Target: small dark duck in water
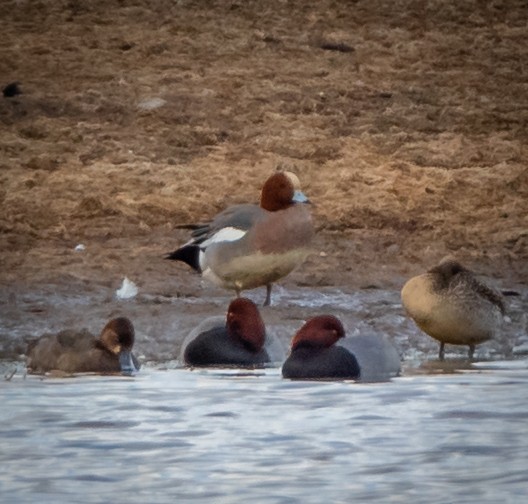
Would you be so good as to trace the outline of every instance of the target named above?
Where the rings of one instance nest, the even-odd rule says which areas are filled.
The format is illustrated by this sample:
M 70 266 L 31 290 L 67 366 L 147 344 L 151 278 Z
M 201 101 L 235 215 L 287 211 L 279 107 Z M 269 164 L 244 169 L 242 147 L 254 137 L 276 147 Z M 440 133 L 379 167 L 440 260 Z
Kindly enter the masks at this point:
M 108 322 L 98 338 L 86 332 L 63 331 L 55 335 L 44 335 L 29 344 L 27 352 L 27 367 L 29 373 L 40 374 L 51 371 L 60 371 L 66 373 L 112 373 L 117 372 L 132 373 L 138 370 L 140 366 L 132 351 L 135 335 L 134 327 L 129 319 L 124 317 L 118 317 Z

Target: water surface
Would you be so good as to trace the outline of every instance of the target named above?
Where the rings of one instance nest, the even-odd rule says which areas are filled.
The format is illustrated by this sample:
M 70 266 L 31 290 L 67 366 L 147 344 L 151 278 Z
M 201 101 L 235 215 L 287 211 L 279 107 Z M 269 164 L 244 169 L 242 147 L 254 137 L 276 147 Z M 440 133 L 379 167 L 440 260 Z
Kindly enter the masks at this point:
M 39 502 L 123 502 L 132 503 L 215 502 L 313 503 L 336 502 L 519 503 L 528 497 L 528 360 L 477 364 L 455 374 L 413 374 L 380 384 L 359 384 L 351 382 L 294 382 L 281 379 L 278 368 L 248 373 L 225 370 L 205 371 L 143 369 L 136 377 L 89 376 L 61 379 L 17 375 L 0 385 L 0 467 L 0 492 L 4 502 L 30 503 Z

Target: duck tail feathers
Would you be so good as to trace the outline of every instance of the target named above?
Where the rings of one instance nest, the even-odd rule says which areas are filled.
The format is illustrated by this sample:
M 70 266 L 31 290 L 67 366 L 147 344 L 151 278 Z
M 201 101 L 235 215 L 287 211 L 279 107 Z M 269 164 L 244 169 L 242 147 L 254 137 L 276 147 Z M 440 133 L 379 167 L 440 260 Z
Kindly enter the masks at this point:
M 178 249 L 173 252 L 167 254 L 164 258 L 170 260 L 181 261 L 189 265 L 193 269 L 199 273 L 201 272 L 199 261 L 200 248 L 196 245 L 185 245 Z

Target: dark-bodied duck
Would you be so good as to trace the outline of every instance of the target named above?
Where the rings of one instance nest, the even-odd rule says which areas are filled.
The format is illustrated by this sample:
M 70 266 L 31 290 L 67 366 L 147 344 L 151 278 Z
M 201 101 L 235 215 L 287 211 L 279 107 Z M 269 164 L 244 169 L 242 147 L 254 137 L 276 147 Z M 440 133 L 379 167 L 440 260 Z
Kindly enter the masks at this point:
M 61 371 L 67 373 L 111 373 L 118 372 L 131 373 L 139 370 L 139 364 L 132 352 L 135 335 L 134 328 L 130 320 L 124 317 L 119 317 L 109 321 L 97 338 L 87 332 L 63 331 L 55 335 L 44 335 L 29 344 L 27 352 L 27 364 L 28 372 L 40 374 L 51 371 Z
M 251 300 L 244 298 L 236 298 L 230 303 L 224 323 L 219 325 L 217 318 L 206 320 L 190 333 L 184 342 L 181 353 L 183 362 L 188 366 L 197 367 L 244 367 L 248 368 L 261 367 L 271 360 L 265 347 L 266 337 L 265 325 L 257 307 Z
M 293 379 L 352 379 L 367 382 L 386 381 L 400 373 L 400 357 L 395 347 L 383 336 L 375 334 L 346 337 L 344 328 L 340 320 L 332 315 L 321 315 L 309 319 L 301 328 L 292 339 L 290 354 L 284 363 L 282 369 L 283 377 Z
M 445 344 L 462 345 L 469 345 L 469 359 L 473 358 L 475 346 L 500 335 L 505 311 L 504 303 L 501 295 L 477 279 L 473 273 L 455 260 L 449 259 L 443 261 L 423 274 L 412 278 L 406 282 L 401 292 L 401 297 L 404 308 L 421 330 L 440 342 L 439 359 L 444 360 Z
M 309 248 L 313 234 L 313 224 L 307 198 L 300 190 L 295 190 L 299 180 L 294 174 L 287 172 L 277 172 L 265 182 L 261 193 L 260 206 L 249 204 L 236 205 L 228 208 L 219 214 L 210 222 L 202 225 L 184 226 L 194 229 L 191 240 L 180 248 L 166 256 L 166 258 L 185 262 L 207 279 L 215 284 L 225 288 L 235 290 L 238 297 L 243 290 L 266 286 L 267 290 L 265 305 L 270 305 L 272 284 L 289 273 L 303 261 L 310 252 Z

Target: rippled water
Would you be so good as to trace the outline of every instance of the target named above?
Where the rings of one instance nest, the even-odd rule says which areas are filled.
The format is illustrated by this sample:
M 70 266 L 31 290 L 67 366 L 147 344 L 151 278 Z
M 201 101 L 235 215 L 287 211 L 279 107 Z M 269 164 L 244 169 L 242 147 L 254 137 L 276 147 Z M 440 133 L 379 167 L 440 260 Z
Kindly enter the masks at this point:
M 236 372 L 145 369 L 134 378 L 89 376 L 61 379 L 16 376 L 0 384 L 0 494 L 3 502 L 31 503 L 38 502 L 216 502 L 309 503 L 336 502 L 520 503 L 528 497 L 528 360 L 476 364 L 469 371 L 440 375 L 408 375 L 383 384 L 358 384 L 350 382 L 293 382 L 281 379 L 279 369 L 240 374 Z

